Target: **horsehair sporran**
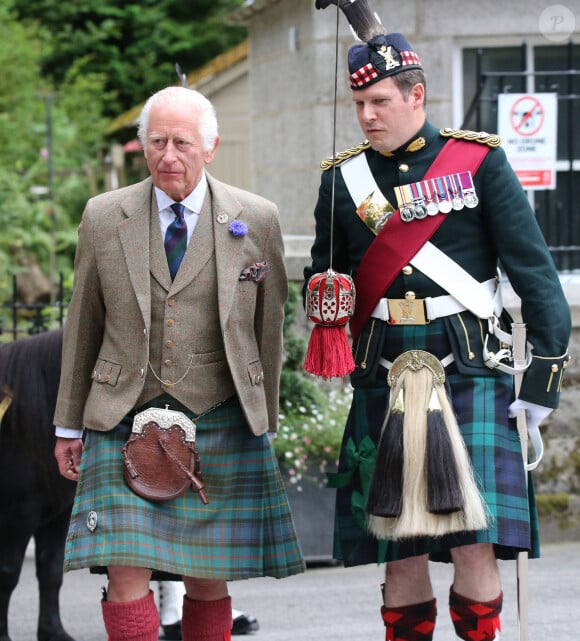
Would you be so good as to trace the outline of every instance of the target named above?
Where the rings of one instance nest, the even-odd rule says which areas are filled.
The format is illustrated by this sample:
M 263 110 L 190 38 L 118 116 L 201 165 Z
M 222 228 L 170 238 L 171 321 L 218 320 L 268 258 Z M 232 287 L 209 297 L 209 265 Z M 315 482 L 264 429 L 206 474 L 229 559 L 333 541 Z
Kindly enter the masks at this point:
M 399 394 L 404 392 L 403 439 L 403 457 L 402 508 L 400 516 L 387 518 L 369 514 L 368 528 L 378 538 L 401 539 L 418 536 L 442 536 L 449 533 L 485 529 L 488 524 L 488 513 L 478 488 L 465 444 L 460 432 L 455 415 L 444 386 L 435 382 L 433 373 L 427 366 L 414 371 L 406 367 L 399 376 L 391 397 L 393 405 Z M 428 495 L 426 462 L 427 458 L 427 416 L 433 390 L 437 395 L 437 399 L 441 408 L 455 458 L 463 500 L 463 509 L 447 514 L 434 514 L 428 511 L 427 499 Z M 383 425 L 383 431 L 389 419 L 389 413 Z

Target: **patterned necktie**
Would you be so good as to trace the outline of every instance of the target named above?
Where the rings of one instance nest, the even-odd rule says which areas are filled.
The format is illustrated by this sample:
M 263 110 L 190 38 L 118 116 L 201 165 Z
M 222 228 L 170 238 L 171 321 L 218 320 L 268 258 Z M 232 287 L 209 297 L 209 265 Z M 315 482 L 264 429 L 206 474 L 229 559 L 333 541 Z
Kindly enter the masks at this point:
M 167 229 L 164 243 L 167 256 L 169 269 L 172 281 L 174 279 L 184 255 L 187 247 L 187 225 L 184 219 L 184 206 L 180 203 L 173 203 L 171 207 L 177 216 Z

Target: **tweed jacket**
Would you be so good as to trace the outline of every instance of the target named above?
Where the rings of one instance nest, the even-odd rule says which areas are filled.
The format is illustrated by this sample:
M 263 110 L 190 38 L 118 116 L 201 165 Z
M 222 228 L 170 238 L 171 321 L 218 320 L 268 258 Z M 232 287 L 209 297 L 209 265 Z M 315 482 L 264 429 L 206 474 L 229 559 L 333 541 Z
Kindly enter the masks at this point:
M 236 394 L 251 430 L 256 434 L 277 430 L 279 381 L 282 359 L 282 327 L 287 288 L 283 244 L 276 205 L 261 197 L 222 183 L 208 174 L 208 191 L 200 216 L 175 280 L 171 282 L 158 221 L 158 212 L 151 179 L 92 198 L 87 203 L 79 229 L 73 293 L 64 328 L 62 372 L 54 422 L 62 427 L 106 431 L 112 429 L 137 405 L 162 392 L 171 394 L 196 415 L 206 411 L 225 396 Z M 245 223 L 248 233 L 235 236 L 228 227 L 235 220 Z
M 473 180 L 479 203 L 476 208 L 450 212 L 429 241 L 481 283 L 494 278 L 499 263 L 521 301 L 522 317 L 527 326 L 528 341 L 534 346 L 532 364 L 523 377 L 520 399 L 549 407 L 557 407 L 562 374 L 568 360 L 567 349 L 570 333 L 570 311 L 551 257 L 526 195 L 509 164 L 502 148 L 490 149 Z M 333 250 L 332 265 L 334 270 L 355 276 L 362 258 L 375 237 L 356 212 L 356 208 L 339 169 L 353 154 L 364 153 L 371 171 L 382 194 L 396 207 L 395 187 L 420 181 L 448 139 L 427 121 L 413 139 L 389 156 L 378 153 L 367 145 L 361 145 L 338 157 L 344 159 L 336 171 Z M 459 372 L 469 375 L 496 375 L 483 364 L 482 352 L 487 323 L 467 311 L 443 319 Z M 333 171 L 324 171 L 315 212 L 316 236 L 312 251 L 312 264 L 306 267 L 304 273 L 306 280 L 314 273 L 325 271 L 330 263 L 330 209 Z M 409 267 L 397 276 L 384 296 L 391 298 L 404 298 L 406 292 L 413 291 L 418 299 L 449 294 L 419 269 Z M 381 349 L 379 342 L 359 348 L 359 353 Z M 422 224 L 419 219 L 408 223 L 409 236 Z M 368 323 L 359 340 L 365 340 L 370 334 Z M 464 169 L 458 157 L 457 171 Z M 481 140 L 471 144 L 486 144 Z M 408 144 L 420 140 L 421 144 Z

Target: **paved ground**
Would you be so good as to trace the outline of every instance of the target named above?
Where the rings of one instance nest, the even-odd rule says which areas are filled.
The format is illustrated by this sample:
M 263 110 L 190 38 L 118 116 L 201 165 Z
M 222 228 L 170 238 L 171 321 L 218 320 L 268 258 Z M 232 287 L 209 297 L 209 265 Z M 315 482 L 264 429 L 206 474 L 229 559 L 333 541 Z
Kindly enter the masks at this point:
M 319 565 L 300 576 L 282 580 L 256 579 L 230 584 L 235 607 L 257 616 L 261 629 L 248 637 L 233 637 L 257 641 L 384 641 L 384 629 L 379 617 L 381 568 L 372 566 L 345 569 L 339 566 Z M 542 559 L 529 563 L 529 641 L 577 641 L 580 637 L 580 542 L 544 545 Z M 94 576 L 83 570 L 66 574 L 61 596 L 62 619 L 68 632 L 78 641 L 107 641 L 100 615 L 100 589 L 104 577 Z M 37 594 L 33 559 L 27 556 L 19 585 L 13 596 L 9 618 L 11 641 L 32 641 L 36 638 Z M 505 562 L 501 565 L 505 597 L 502 641 L 518 641 L 515 563 Z M 455 637 L 452 631 L 447 610 L 447 599 L 451 567 L 433 563 L 432 573 L 440 614 L 434 641 L 452 641 Z

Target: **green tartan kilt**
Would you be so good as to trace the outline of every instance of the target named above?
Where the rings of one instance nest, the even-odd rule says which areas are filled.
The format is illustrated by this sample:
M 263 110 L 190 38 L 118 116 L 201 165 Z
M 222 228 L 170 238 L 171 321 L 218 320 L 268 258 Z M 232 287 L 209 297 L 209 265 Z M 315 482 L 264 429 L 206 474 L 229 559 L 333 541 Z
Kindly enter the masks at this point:
M 155 570 L 154 578 L 190 577 L 233 580 L 264 576 L 280 578 L 304 572 L 304 563 L 279 468 L 267 435 L 254 436 L 247 425 L 237 399 L 231 399 L 196 421 L 197 427 L 196 441 L 201 460 L 201 470 L 209 504 L 205 505 L 191 488 L 182 497 L 162 502 L 148 501 L 134 494 L 125 483 L 122 447 L 131 433 L 132 417 L 128 416 L 110 432 L 87 431 L 80 474 L 65 550 L 65 571 L 88 567 L 95 571 L 104 571 L 109 564 L 148 568 Z M 182 411 L 193 419 L 193 415 L 177 403 L 172 403 L 169 408 Z M 91 511 L 96 517 L 96 529 L 89 529 Z
M 532 559 L 539 556 L 538 525 L 532 475 L 525 472 L 522 459 L 521 446 L 515 419 L 508 419 L 508 407 L 514 398 L 513 379 L 509 375 L 490 372 L 489 376 L 461 376 L 452 365 L 448 368 L 447 376 L 453 407 L 471 459 L 476 479 L 491 516 L 489 529 L 473 532 L 462 532 L 439 537 L 419 537 L 393 541 L 377 540 L 366 528 L 366 499 L 382 426 L 388 407 L 389 393 L 385 368 L 377 374 L 377 387 L 355 388 L 342 444 L 338 472 L 333 483 L 337 485 L 335 521 L 334 556 L 347 566 L 391 561 L 428 553 L 432 561 L 451 561 L 449 550 L 454 547 L 479 543 L 493 543 L 497 559 L 515 559 L 519 551 L 528 551 Z M 441 358 L 451 351 L 441 323 L 435 322 L 425 326 L 389 327 L 382 355 L 390 361 L 405 350 L 422 348 Z M 341 479 L 349 479 L 346 484 Z

